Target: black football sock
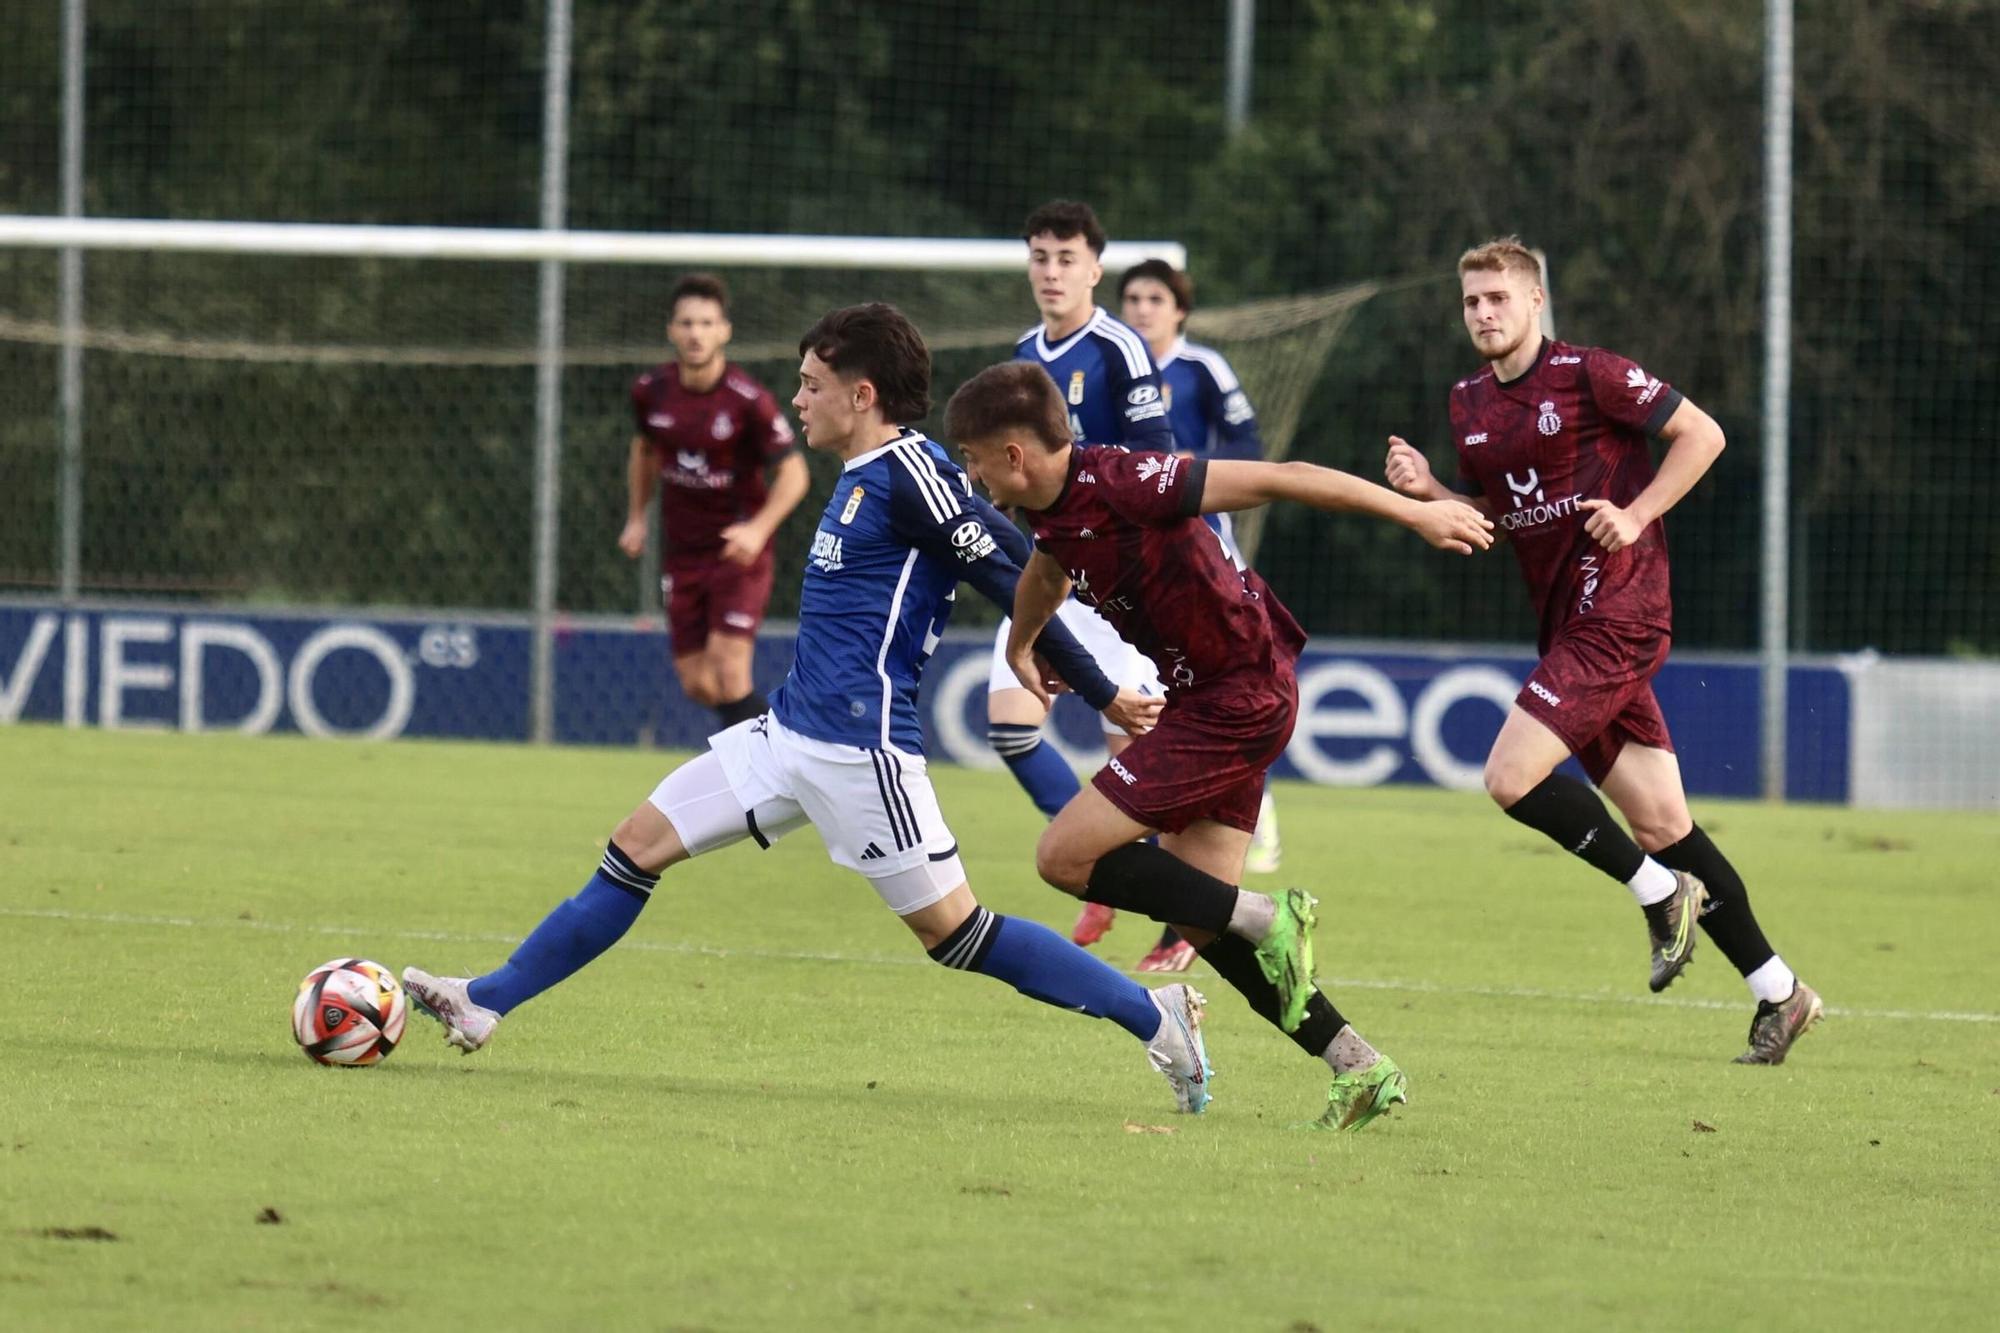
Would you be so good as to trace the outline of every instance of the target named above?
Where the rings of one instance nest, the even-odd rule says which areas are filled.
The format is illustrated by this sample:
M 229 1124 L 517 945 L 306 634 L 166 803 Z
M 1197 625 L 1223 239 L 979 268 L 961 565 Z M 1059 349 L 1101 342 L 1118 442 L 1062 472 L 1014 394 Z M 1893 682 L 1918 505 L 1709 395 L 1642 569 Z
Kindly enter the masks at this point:
M 1180 940 L 1179 934 L 1170 926 L 1164 926 L 1155 945 L 1156 950 L 1170 948 Z
M 1239 889 L 1209 875 L 1159 847 L 1145 843 L 1132 843 L 1115 848 L 1095 862 L 1084 894 L 1085 900 L 1121 910 L 1133 911 L 1163 923 L 1179 923 L 1220 935 L 1228 930 Z
M 1703 881 L 1709 897 L 1699 920 L 1705 932 L 1742 975 L 1747 976 L 1775 956 L 1752 911 L 1746 889 L 1739 873 L 1697 824 L 1684 839 L 1654 853 L 1654 859 L 1671 869 L 1688 872 Z
M 1552 774 L 1504 811 L 1508 816 L 1545 834 L 1565 849 L 1622 884 L 1627 884 L 1637 875 L 1647 856 L 1612 816 L 1597 793 L 1584 783 L 1561 774 Z
M 1276 988 L 1264 977 L 1253 944 L 1234 934 L 1218 934 L 1209 944 L 1198 947 L 1197 953 L 1226 981 L 1242 994 L 1254 1012 L 1274 1026 L 1280 1026 L 1280 1002 Z M 1320 1058 L 1348 1021 L 1317 989 L 1309 999 L 1304 1018 L 1296 1030 L 1285 1035 L 1309 1055 Z
M 760 691 L 753 690 L 738 700 L 716 704 L 716 711 L 724 728 L 758 716 L 767 711 L 769 705 Z

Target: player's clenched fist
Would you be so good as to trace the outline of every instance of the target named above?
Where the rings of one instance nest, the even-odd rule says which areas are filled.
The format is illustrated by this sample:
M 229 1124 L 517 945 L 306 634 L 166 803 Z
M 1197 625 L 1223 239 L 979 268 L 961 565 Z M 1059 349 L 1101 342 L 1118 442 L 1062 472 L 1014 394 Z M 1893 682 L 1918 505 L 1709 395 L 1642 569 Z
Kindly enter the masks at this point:
M 1433 547 L 1469 554 L 1475 549 L 1484 550 L 1491 547 L 1493 540 L 1493 525 L 1490 519 L 1472 506 L 1457 500 L 1428 501 L 1414 529 Z
M 643 517 L 629 520 L 625 525 L 618 539 L 618 547 L 626 556 L 635 558 L 641 554 L 644 548 L 647 534 L 647 522 Z
M 1578 507 L 1591 513 L 1584 526 L 1585 533 L 1600 544 L 1607 552 L 1615 552 L 1633 545 L 1644 532 L 1645 525 L 1626 510 L 1604 499 L 1590 499 L 1582 502 Z
M 1428 498 L 1432 479 L 1430 465 L 1424 455 L 1400 437 L 1389 436 L 1390 447 L 1386 458 L 1385 471 L 1387 483 L 1398 492 L 1418 498 Z

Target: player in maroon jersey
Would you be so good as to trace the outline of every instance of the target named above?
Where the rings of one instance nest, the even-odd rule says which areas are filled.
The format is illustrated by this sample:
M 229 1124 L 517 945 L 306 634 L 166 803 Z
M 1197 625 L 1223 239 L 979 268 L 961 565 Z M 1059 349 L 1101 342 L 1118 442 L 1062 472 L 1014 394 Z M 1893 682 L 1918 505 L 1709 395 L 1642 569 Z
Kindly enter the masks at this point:
M 726 287 L 714 276 L 693 273 L 678 280 L 671 294 L 668 336 L 678 356 L 635 380 L 631 393 L 636 426 L 628 457 L 628 517 L 617 543 L 627 556 L 639 557 L 645 544 L 648 506 L 659 483 L 662 532 L 662 584 L 675 669 L 687 697 L 716 710 L 724 728 L 762 713 L 767 705 L 752 683 L 751 667 L 755 636 L 771 594 L 773 577 L 772 534 L 809 489 L 808 468 L 794 448 L 794 434 L 771 392 L 723 355 L 731 336 Z
M 1404 1074 L 1360 1037 L 1312 982 L 1312 898 L 1297 888 L 1274 899 L 1237 890 L 1269 767 L 1289 741 L 1298 709 L 1294 665 L 1305 634 L 1256 572 L 1238 568 L 1201 514 L 1238 510 L 1279 499 L 1389 518 L 1417 531 L 1434 545 L 1464 552 L 1491 542 L 1491 522 L 1458 500 L 1417 503 L 1356 477 L 1308 464 L 1213 460 L 1074 442 L 1062 395 L 1040 366 L 1016 361 L 988 368 L 961 387 L 946 409 L 947 431 L 997 504 L 1019 506 L 1033 527 L 1036 546 L 1017 588 L 1008 658 L 1024 688 L 1047 700 L 1030 645 L 1072 590 L 1160 668 L 1168 699 L 1156 725 L 1113 758 L 1051 821 L 1037 848 L 1037 869 L 1050 884 L 1088 900 L 1172 924 L 1254 1008 L 1335 1073 L 1322 1126 L 1357 1129 L 1407 1095 Z
M 1694 948 L 1696 920 L 1745 978 L 1759 1004 L 1740 1063 L 1777 1065 L 1821 1013 L 1821 1002 L 1772 949 L 1757 923 L 1740 875 L 1691 818 L 1670 734 L 1650 683 L 1670 649 L 1671 625 L 1667 548 L 1661 518 L 1705 473 L 1726 444 L 1718 423 L 1669 385 L 1615 352 L 1544 339 L 1539 264 L 1517 238 L 1507 237 L 1468 250 L 1459 261 L 1465 327 L 1487 368 L 1453 386 L 1450 410 L 1462 484 L 1512 541 L 1538 614 L 1540 659 L 1501 728 L 1484 768 L 1485 788 L 1501 808 L 1631 889 L 1646 914 L 1652 956 L 1650 989 L 1660 992 L 1685 968 Z M 1392 436 L 1385 469 L 1391 485 L 1417 499 L 1450 495 L 1419 450 Z M 1554 771 L 1571 754 L 1632 828 L 1628 837 L 1589 786 Z M 1656 473 L 1647 437 L 1665 440 L 1667 451 Z

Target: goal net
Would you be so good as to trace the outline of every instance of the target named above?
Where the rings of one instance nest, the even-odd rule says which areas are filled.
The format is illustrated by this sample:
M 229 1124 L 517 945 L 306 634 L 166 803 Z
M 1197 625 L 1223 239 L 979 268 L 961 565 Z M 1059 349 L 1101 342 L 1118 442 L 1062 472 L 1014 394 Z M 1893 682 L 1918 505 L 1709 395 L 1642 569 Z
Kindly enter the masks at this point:
M 77 590 L 99 596 L 160 595 L 242 603 L 534 610 L 539 262 L 532 260 L 93 248 L 85 253 L 81 316 L 66 327 L 59 311 L 59 254 L 49 248 L 0 246 L 0 588 L 53 591 L 64 544 L 63 356 L 78 357 L 74 527 Z M 879 262 L 706 263 L 698 252 L 667 262 L 603 262 L 581 242 L 563 263 L 553 604 L 568 614 L 633 614 L 658 607 L 654 575 L 618 553 L 632 376 L 667 357 L 664 296 L 681 271 L 712 266 L 732 285 L 735 339 L 729 353 L 785 399 L 794 385 L 798 334 L 827 309 L 861 300 L 890 300 L 913 317 L 934 350 L 937 404 L 977 368 L 1003 357 L 1033 317 L 1016 244 L 1001 244 L 982 271 L 957 242 L 896 241 L 895 268 Z M 1189 332 L 1229 356 L 1258 406 L 1270 452 L 1283 456 L 1332 342 L 1370 287 L 1198 310 Z M 811 531 L 810 503 L 779 534 L 779 561 L 796 565 Z M 1179 247 L 1130 247 L 1107 255 L 1106 299 L 1119 265 Z M 796 581 L 780 580 L 771 615 L 795 611 Z M 927 266 L 927 246 L 950 258 Z

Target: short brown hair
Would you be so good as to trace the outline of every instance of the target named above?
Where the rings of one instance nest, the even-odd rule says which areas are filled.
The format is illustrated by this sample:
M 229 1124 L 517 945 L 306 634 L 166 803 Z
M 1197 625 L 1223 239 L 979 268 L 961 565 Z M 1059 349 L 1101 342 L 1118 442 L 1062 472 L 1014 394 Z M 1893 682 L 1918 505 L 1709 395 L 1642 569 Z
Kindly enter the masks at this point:
M 1192 283 L 1185 271 L 1176 268 L 1165 260 L 1155 258 L 1142 261 L 1129 268 L 1121 275 L 1118 289 L 1121 301 L 1129 285 L 1136 280 L 1151 280 L 1159 282 L 1168 288 L 1181 315 L 1183 324 L 1193 308 L 1193 294 Z
M 1072 443 L 1073 437 L 1060 391 L 1044 369 L 1031 361 L 1013 360 L 988 367 L 961 386 L 948 401 L 945 416 L 946 438 L 959 443 L 985 443 L 1016 431 L 1035 437 L 1051 451 Z
M 725 318 L 729 316 L 729 294 L 725 282 L 711 273 L 687 273 L 677 280 L 670 293 L 669 308 L 670 316 L 676 311 L 681 300 L 692 297 L 714 301 L 720 307 Z
M 1095 212 L 1088 204 L 1066 200 L 1055 200 L 1042 205 L 1030 213 L 1023 224 L 1022 240 L 1031 243 L 1037 235 L 1048 234 L 1061 241 L 1081 235 L 1096 256 L 1101 256 L 1108 241 L 1107 235 Z
M 1541 280 L 1541 267 L 1533 252 L 1529 250 L 1517 235 L 1508 235 L 1491 239 L 1466 251 L 1460 256 L 1457 267 L 1460 276 L 1471 270 L 1505 272 L 1511 270 L 1524 273 L 1539 284 Z
M 900 425 L 919 421 L 930 411 L 931 356 L 920 332 L 895 306 L 877 302 L 841 308 L 827 314 L 804 335 L 799 344 L 800 355 L 813 354 L 846 380 L 865 379 L 874 385 L 885 420 Z

